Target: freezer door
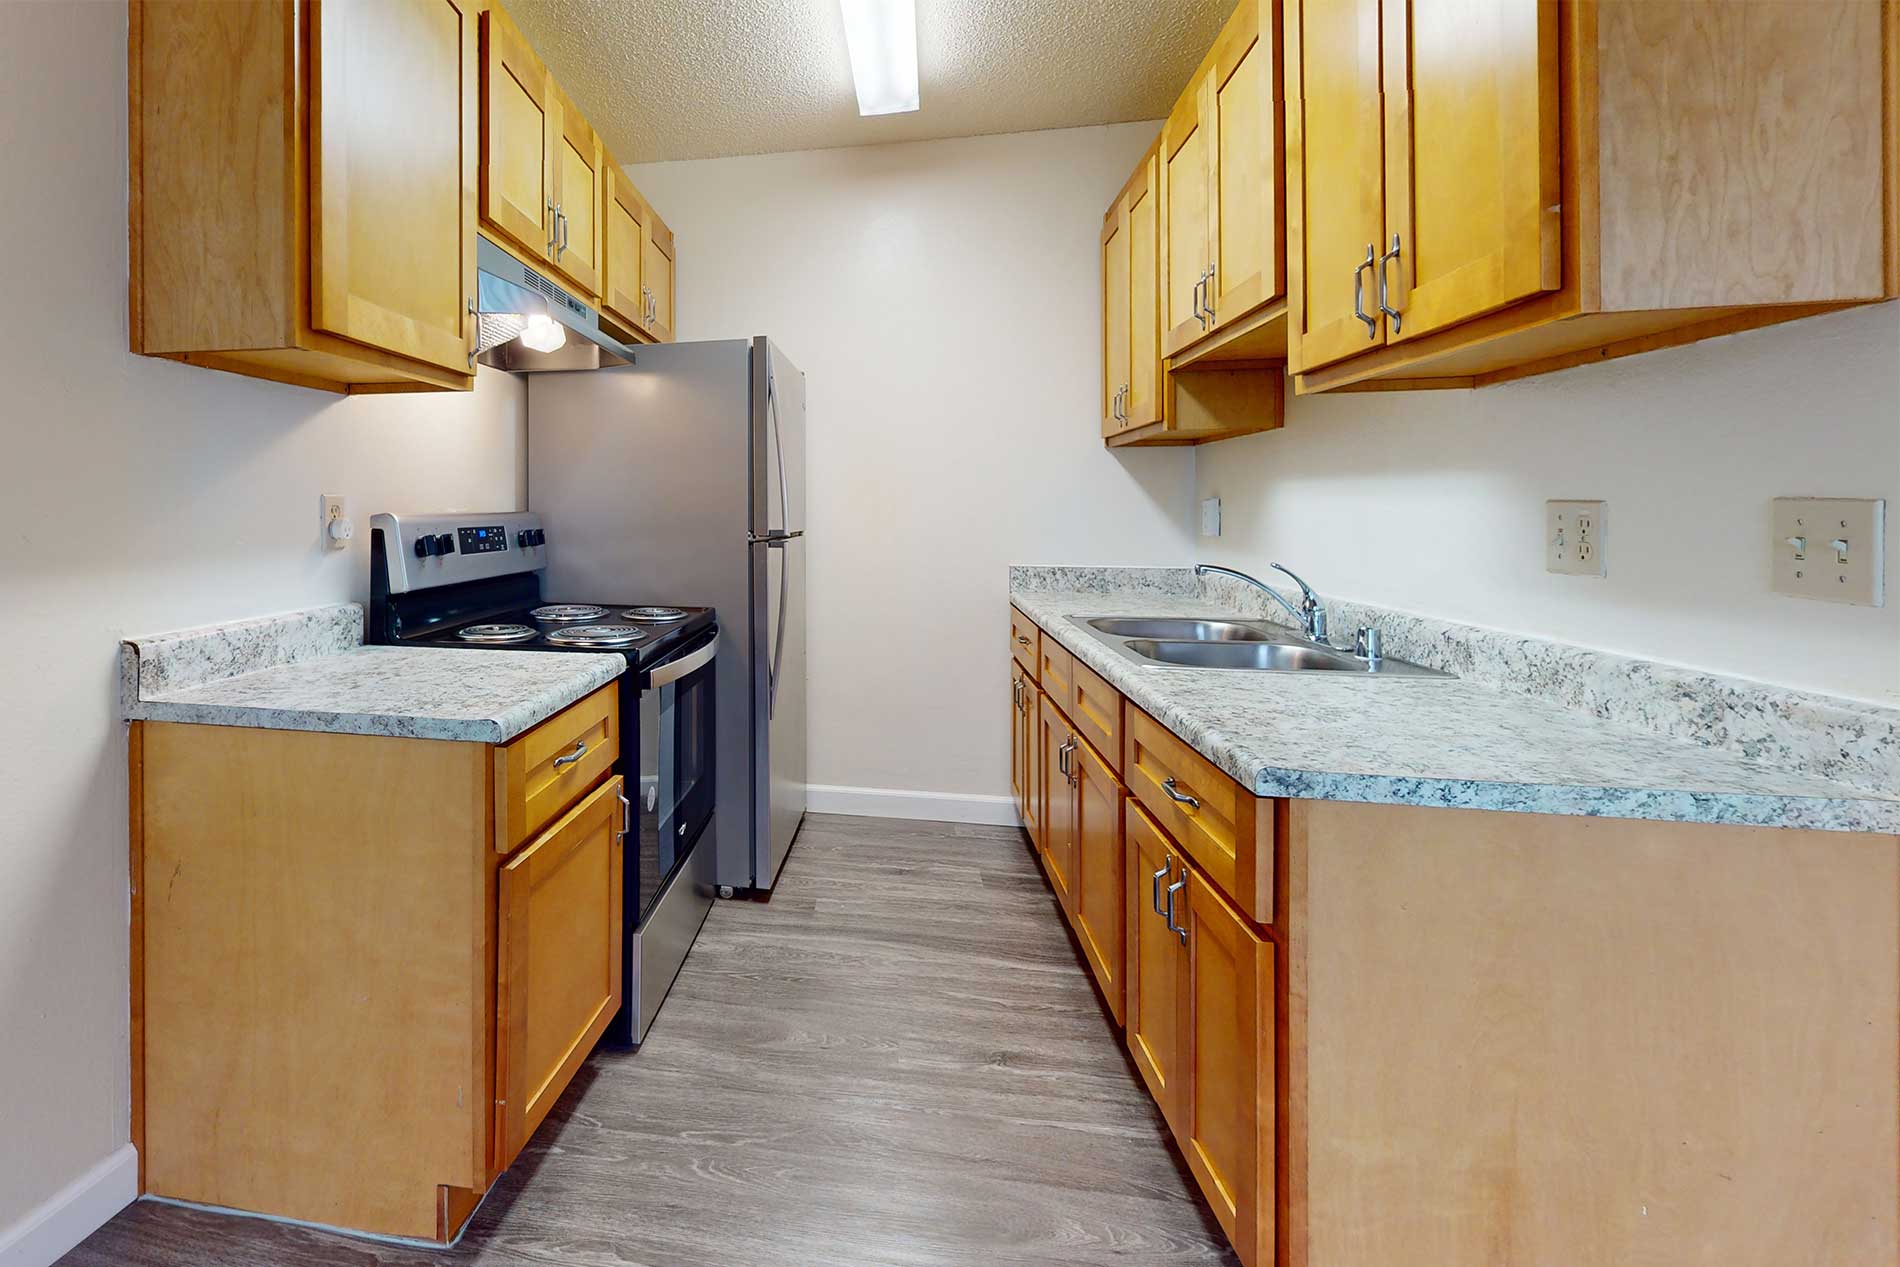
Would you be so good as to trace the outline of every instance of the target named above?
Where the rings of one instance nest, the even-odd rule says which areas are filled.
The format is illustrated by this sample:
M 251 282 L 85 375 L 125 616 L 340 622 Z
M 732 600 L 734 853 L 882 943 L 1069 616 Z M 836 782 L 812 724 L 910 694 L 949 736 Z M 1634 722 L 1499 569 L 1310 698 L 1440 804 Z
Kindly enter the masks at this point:
M 750 532 L 754 540 L 801 534 L 805 528 L 804 454 L 805 376 L 768 340 L 762 337 L 753 342 L 753 428 Z

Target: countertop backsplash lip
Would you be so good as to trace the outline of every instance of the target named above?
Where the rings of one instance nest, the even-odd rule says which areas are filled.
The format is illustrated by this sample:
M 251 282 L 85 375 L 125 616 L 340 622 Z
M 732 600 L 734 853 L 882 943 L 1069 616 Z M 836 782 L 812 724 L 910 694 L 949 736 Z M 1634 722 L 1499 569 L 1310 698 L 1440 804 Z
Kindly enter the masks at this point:
M 1011 569 L 1011 598 L 1107 680 L 1258 794 L 1588 815 L 1858 831 L 1900 832 L 1900 794 L 1863 761 L 1861 783 L 1775 755 L 1623 721 L 1620 711 L 1596 712 L 1536 688 L 1533 671 L 1562 671 L 1567 654 L 1582 655 L 1616 688 L 1633 680 L 1626 665 L 1594 659 L 1601 653 L 1330 600 L 1340 630 L 1365 613 L 1387 631 L 1387 653 L 1461 674 L 1459 681 L 1396 680 L 1378 683 L 1378 694 L 1361 694 L 1365 682 L 1136 667 L 1088 634 L 1077 621 L 1093 614 L 1160 615 L 1178 598 L 1182 615 L 1227 613 L 1270 620 L 1265 596 L 1220 577 L 1203 584 L 1189 569 L 1142 569 L 1141 585 L 1117 588 L 1115 568 Z M 1290 728 L 1322 735 L 1335 752 L 1319 763 L 1274 737 Z M 1409 702 L 1415 692 L 1429 692 L 1440 727 L 1425 744 Z M 1772 733 L 1774 753 L 1803 753 L 1816 740 Z M 1885 744 L 1871 739 L 1864 756 L 1884 761 L 1896 734 L 1889 727 Z M 1634 673 L 1639 689 L 1668 675 Z M 1785 713 L 1750 713 L 1762 727 Z M 1194 579 L 1194 597 L 1180 590 L 1181 577 Z M 1531 680 L 1506 685 L 1514 671 Z
M 126 638 L 121 642 L 121 708 L 128 719 L 140 698 L 189 689 L 258 670 L 348 651 L 363 643 L 364 609 L 360 603 L 344 602 L 204 625 L 154 635 Z

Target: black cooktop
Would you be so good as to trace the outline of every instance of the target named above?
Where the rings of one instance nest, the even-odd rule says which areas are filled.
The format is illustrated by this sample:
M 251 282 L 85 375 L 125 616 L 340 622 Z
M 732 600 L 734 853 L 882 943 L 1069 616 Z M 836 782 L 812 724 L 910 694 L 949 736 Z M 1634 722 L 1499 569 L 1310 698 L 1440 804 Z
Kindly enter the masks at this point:
M 667 607 L 621 603 L 582 603 L 548 602 L 525 608 L 484 613 L 477 619 L 431 627 L 427 632 L 402 639 L 406 645 L 481 647 L 510 650 L 620 652 L 636 666 L 651 664 L 696 641 L 715 624 L 711 607 Z

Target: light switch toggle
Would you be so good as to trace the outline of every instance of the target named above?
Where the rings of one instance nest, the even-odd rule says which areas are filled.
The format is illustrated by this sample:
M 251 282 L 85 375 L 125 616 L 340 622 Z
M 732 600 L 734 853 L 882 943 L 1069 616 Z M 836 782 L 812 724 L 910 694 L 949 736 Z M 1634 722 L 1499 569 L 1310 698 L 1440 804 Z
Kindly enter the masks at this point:
M 1791 536 L 1784 539 L 1785 543 L 1792 548 L 1794 559 L 1798 561 L 1805 560 L 1806 556 L 1807 539 L 1803 536 Z
M 1845 566 L 1848 562 L 1848 552 L 1849 544 L 1847 540 L 1837 538 L 1830 543 L 1836 554 L 1836 563 Z

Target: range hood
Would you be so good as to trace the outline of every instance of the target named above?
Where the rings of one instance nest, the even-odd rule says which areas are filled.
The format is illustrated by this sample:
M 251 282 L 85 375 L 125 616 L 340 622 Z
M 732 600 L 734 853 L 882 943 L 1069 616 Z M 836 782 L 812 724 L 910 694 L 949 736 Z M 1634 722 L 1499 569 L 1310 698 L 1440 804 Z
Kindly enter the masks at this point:
M 478 328 L 477 362 L 514 373 L 590 370 L 633 362 L 635 348 L 616 339 L 602 329 L 596 312 L 550 279 L 526 265 L 485 236 L 477 234 L 477 306 Z M 551 352 L 537 351 L 518 337 L 539 319 L 552 319 L 566 336 L 563 345 Z

